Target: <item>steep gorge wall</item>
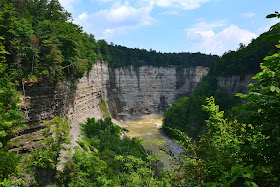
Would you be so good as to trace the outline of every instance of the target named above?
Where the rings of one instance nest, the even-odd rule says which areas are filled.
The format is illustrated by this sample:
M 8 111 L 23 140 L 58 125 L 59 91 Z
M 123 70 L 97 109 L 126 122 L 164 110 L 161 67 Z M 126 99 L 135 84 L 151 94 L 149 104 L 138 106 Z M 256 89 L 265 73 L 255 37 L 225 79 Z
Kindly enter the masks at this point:
M 243 77 L 238 76 L 222 77 L 217 77 L 217 81 L 218 85 L 224 89 L 229 95 L 234 96 L 238 93 L 247 93 L 251 87 L 247 86 L 251 83 L 255 83 L 257 81 L 251 78 L 255 75 L 251 74 L 248 74 Z
M 23 88 L 22 103 L 22 107 L 29 124 L 29 129 L 25 132 L 23 132 L 23 136 L 27 136 L 41 128 L 44 120 L 50 120 L 57 116 L 67 119 L 71 126 L 70 135 L 71 133 L 71 142 L 74 146 L 80 132 L 79 123 L 84 121 L 88 118 L 94 117 L 98 119 L 103 118 L 103 114 L 99 107 L 100 97 L 107 97 L 107 87 L 109 79 L 108 71 L 108 67 L 106 63 L 97 62 L 93 67 L 92 70 L 83 77 L 77 81 L 77 89 L 73 88 L 73 84 L 69 81 L 65 81 L 60 84 L 56 85 L 49 83 L 26 83 Z M 31 149 L 32 145 L 27 142 L 22 142 L 22 146 L 29 146 L 22 149 Z M 29 141 L 27 137 L 27 141 Z
M 115 118 L 117 115 L 122 119 L 129 119 L 149 114 L 156 114 L 163 113 L 167 108 L 171 106 L 174 101 L 180 97 L 189 95 L 194 89 L 202 77 L 208 73 L 209 68 L 200 66 L 178 70 L 174 68 L 143 66 L 138 68 L 131 67 L 125 68 L 114 69 L 110 71 L 110 83 L 108 91 L 109 103 L 116 103 L 117 108 L 110 107 L 112 113 Z
M 91 71 L 77 81 L 77 88 L 75 89 L 71 81 L 65 81 L 60 84 L 55 85 L 47 82 L 39 83 L 25 83 L 22 87 L 22 108 L 29 123 L 30 128 L 21 134 L 24 136 L 34 136 L 30 135 L 43 127 L 43 121 L 52 119 L 56 116 L 62 117 L 68 120 L 71 125 L 71 141 L 72 145 L 76 145 L 80 131 L 79 123 L 84 121 L 88 118 L 94 117 L 98 119 L 105 117 L 99 107 L 101 97 L 106 101 L 112 115 L 112 117 L 126 120 L 132 116 L 137 117 L 147 114 L 154 114 L 161 113 L 166 109 L 171 106 L 176 99 L 182 96 L 186 96 L 192 92 L 202 76 L 208 73 L 209 68 L 203 67 L 197 67 L 178 70 L 171 68 L 144 66 L 137 69 L 131 67 L 116 69 L 109 69 L 107 64 L 103 62 L 97 62 L 93 67 Z M 21 142 L 26 149 L 32 149 L 32 144 L 29 142 Z
M 30 128 L 21 134 L 32 137 L 32 133 L 43 127 L 43 120 L 51 120 L 54 116 L 59 116 L 67 119 L 71 125 L 71 141 L 72 145 L 76 145 L 80 131 L 79 123 L 84 121 L 88 118 L 94 117 L 98 119 L 105 117 L 99 107 L 101 96 L 107 103 L 111 114 L 114 118 L 126 120 L 148 114 L 161 114 L 166 109 L 171 106 L 174 101 L 180 97 L 189 95 L 195 88 L 202 77 L 208 73 L 209 68 L 205 67 L 194 67 L 177 70 L 172 68 L 145 66 L 137 68 L 130 67 L 115 69 L 110 69 L 106 63 L 102 62 L 97 62 L 93 67 L 91 71 L 77 81 L 77 90 L 70 81 L 65 81 L 59 85 L 55 85 L 50 83 L 25 83 L 22 88 L 23 96 L 22 108 L 29 122 Z M 246 92 L 248 89 L 248 85 L 251 81 L 252 75 L 247 75 L 243 80 L 238 77 L 221 77 L 217 78 L 219 86 L 223 87 L 229 94 L 234 95 L 239 92 Z M 26 142 L 22 142 L 26 149 L 32 149 L 32 144 L 26 140 Z

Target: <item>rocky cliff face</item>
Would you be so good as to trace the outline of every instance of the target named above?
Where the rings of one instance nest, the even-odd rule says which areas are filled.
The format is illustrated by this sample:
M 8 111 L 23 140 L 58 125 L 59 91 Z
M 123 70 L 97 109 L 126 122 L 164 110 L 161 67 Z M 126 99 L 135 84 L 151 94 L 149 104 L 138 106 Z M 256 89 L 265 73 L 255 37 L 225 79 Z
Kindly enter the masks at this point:
M 241 78 L 240 76 L 222 77 L 217 77 L 217 81 L 218 85 L 225 89 L 228 94 L 232 96 L 236 95 L 238 93 L 247 93 L 249 90 L 251 88 L 247 86 L 251 83 L 257 82 L 251 78 L 255 75 L 251 74 L 248 74 Z
M 71 142 L 74 146 L 80 132 L 79 123 L 84 121 L 88 118 L 94 117 L 98 119 L 104 117 L 102 112 L 99 106 L 101 97 L 106 101 L 111 113 L 113 117 L 123 119 L 128 119 L 132 116 L 137 117 L 147 114 L 161 113 L 166 109 L 171 106 L 174 101 L 181 96 L 185 96 L 191 93 L 203 75 L 207 74 L 209 68 L 203 67 L 188 68 L 180 70 L 169 68 L 144 66 L 137 69 L 132 67 L 116 69 L 109 69 L 107 63 L 97 62 L 89 73 L 76 82 L 77 89 L 71 81 L 66 81 L 58 85 L 47 83 L 24 83 L 22 87 L 22 108 L 31 127 L 27 131 L 23 132 L 23 136 L 35 132 L 43 126 L 43 121 L 52 119 L 53 117 L 58 116 L 66 118 L 71 123 Z M 30 145 L 26 141 L 23 145 Z
M 104 117 L 102 112 L 99 107 L 101 96 L 107 101 L 107 87 L 109 79 L 108 71 L 108 67 L 106 63 L 97 62 L 93 67 L 92 70 L 79 80 L 77 84 L 77 89 L 73 97 L 73 101 L 69 107 L 68 105 L 68 110 L 66 114 L 68 121 L 71 125 L 70 133 L 71 137 L 71 143 L 75 143 L 80 133 L 80 127 L 79 123 L 86 121 L 87 118 L 91 118 L 95 117 L 96 119 L 100 119 Z
M 174 101 L 180 97 L 189 95 L 193 90 L 202 77 L 208 73 L 209 68 L 203 67 L 186 68 L 181 70 L 177 70 L 173 68 L 155 67 L 149 66 L 142 66 L 144 67 L 134 68 L 134 67 L 114 69 L 110 71 L 110 83 L 108 91 L 109 103 L 116 103 L 117 108 L 110 107 L 112 113 L 115 118 L 117 115 L 122 119 L 128 119 L 142 115 L 163 113 L 167 108 L 171 106 Z
M 174 101 L 180 97 L 189 95 L 195 88 L 202 77 L 208 73 L 209 68 L 205 67 L 196 67 L 181 69 L 145 66 L 137 68 L 130 67 L 115 69 L 110 69 L 106 63 L 97 62 L 89 73 L 88 73 L 78 81 L 75 89 L 72 82 L 66 81 L 58 85 L 47 83 L 25 83 L 22 87 L 22 108 L 30 125 L 29 129 L 22 133 L 23 136 L 27 135 L 35 137 L 31 133 L 35 132 L 43 126 L 43 121 L 52 119 L 53 117 L 58 116 L 66 118 L 71 123 L 71 142 L 74 146 L 80 132 L 79 123 L 84 121 L 88 118 L 94 117 L 98 119 L 105 117 L 99 107 L 101 96 L 106 102 L 109 107 L 112 117 L 126 120 L 148 114 L 159 114 L 164 112 Z M 234 95 L 239 92 L 247 92 L 252 75 L 248 75 L 243 79 L 237 76 L 229 77 L 218 77 L 218 84 L 226 90 L 230 95 Z M 25 149 L 32 149 L 32 144 L 23 141 L 22 145 L 30 147 Z
M 107 87 L 109 79 L 108 71 L 108 67 L 106 63 L 97 62 L 94 66 L 91 71 L 79 80 L 77 82 L 77 89 L 74 88 L 74 84 L 69 81 L 66 81 L 58 85 L 47 83 L 25 83 L 23 89 L 22 104 L 22 108 L 29 123 L 30 128 L 21 134 L 27 135 L 41 128 L 44 120 L 50 120 L 57 116 L 67 119 L 71 125 L 70 135 L 71 133 L 71 143 L 74 145 L 80 132 L 79 123 L 84 121 L 88 118 L 94 117 L 98 119 L 103 118 L 103 115 L 99 108 L 100 97 L 107 97 Z M 27 147 L 26 143 L 21 143 Z

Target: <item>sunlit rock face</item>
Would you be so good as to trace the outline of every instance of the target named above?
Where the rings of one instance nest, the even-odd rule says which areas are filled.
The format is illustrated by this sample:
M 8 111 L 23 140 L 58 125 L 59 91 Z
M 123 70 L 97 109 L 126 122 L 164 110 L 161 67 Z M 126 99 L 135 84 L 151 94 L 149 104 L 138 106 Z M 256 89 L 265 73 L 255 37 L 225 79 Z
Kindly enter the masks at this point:
M 71 125 L 71 142 L 74 146 L 80 132 L 80 127 L 79 123 L 83 122 L 88 118 L 94 117 L 98 119 L 105 117 L 100 108 L 101 96 L 105 101 L 109 108 L 112 117 L 119 119 L 126 120 L 143 116 L 149 114 L 162 114 L 177 99 L 184 96 L 188 96 L 194 89 L 203 76 L 209 72 L 209 67 L 200 67 L 202 66 L 180 69 L 161 67 L 144 66 L 136 68 L 134 67 L 128 67 L 113 69 L 109 68 L 107 63 L 98 61 L 93 67 L 91 71 L 77 81 L 75 86 L 69 81 L 65 81 L 60 84 L 54 84 L 46 82 L 36 83 L 25 83 L 21 86 L 22 96 L 22 107 L 29 124 L 29 129 L 22 133 L 23 136 L 35 132 L 43 127 L 43 121 L 52 119 L 56 116 L 62 117 L 68 120 Z M 241 79 L 239 76 L 225 77 L 218 77 L 217 80 L 218 85 L 224 88 L 230 95 L 234 95 L 239 92 L 246 93 L 249 89 L 248 85 L 251 81 L 252 75 L 247 75 Z
M 45 120 L 49 120 L 56 116 L 65 117 L 70 123 L 77 123 L 85 120 L 90 117 L 103 118 L 103 115 L 99 108 L 100 98 L 103 97 L 110 109 L 111 114 L 116 117 L 125 118 L 129 116 L 139 116 L 148 114 L 161 113 L 171 106 L 174 101 L 180 97 L 189 95 L 194 89 L 202 77 L 208 73 L 209 68 L 200 66 L 178 70 L 171 68 L 144 66 L 138 68 L 130 67 L 115 69 L 109 69 L 107 63 L 98 61 L 93 67 L 92 70 L 83 77 L 77 81 L 75 89 L 71 81 L 65 81 L 60 84 L 52 84 L 47 82 L 39 83 L 25 83 L 22 92 L 22 107 L 30 124 L 36 126 Z
M 59 84 L 55 84 L 46 82 L 40 83 L 26 83 L 21 87 L 22 95 L 22 102 L 21 107 L 24 112 L 29 124 L 29 129 L 22 133 L 23 135 L 34 132 L 43 127 L 43 123 L 44 121 L 53 119 L 56 115 L 67 119 L 71 126 L 70 132 L 71 136 L 71 143 L 75 144 L 76 141 L 80 132 L 80 127 L 79 123 L 84 122 L 88 118 L 94 117 L 100 119 L 104 117 L 99 107 L 100 98 L 107 96 L 107 86 L 109 81 L 108 66 L 106 63 L 97 62 L 93 67 L 91 71 L 89 72 L 75 83 L 69 81 L 65 81 Z
M 143 66 L 138 68 L 132 67 L 114 69 L 110 70 L 110 80 L 108 92 L 109 103 L 115 101 L 117 108 L 110 107 L 112 114 L 115 114 L 114 110 L 117 110 L 118 116 L 122 119 L 128 119 L 150 114 L 159 114 L 164 112 L 167 108 L 171 106 L 174 101 L 180 97 L 189 95 L 194 89 L 202 77 L 208 73 L 209 68 L 200 66 L 178 70 L 174 68 L 157 67 L 147 66 Z
M 36 83 L 26 83 L 20 88 L 22 92 L 22 107 L 29 124 L 29 129 L 22 133 L 23 135 L 35 132 L 43 127 L 44 120 L 50 120 L 57 116 L 67 119 L 71 125 L 71 142 L 74 146 L 80 132 L 80 127 L 79 123 L 83 122 L 88 118 L 94 117 L 98 119 L 105 117 L 99 106 L 101 97 L 105 100 L 109 108 L 112 117 L 125 120 L 138 117 L 149 114 L 162 114 L 177 98 L 189 95 L 193 90 L 202 77 L 208 73 L 209 68 L 205 67 L 195 67 L 178 70 L 171 68 L 145 66 L 137 68 L 130 67 L 115 69 L 110 69 L 107 63 L 98 61 L 93 67 L 92 70 L 85 75 L 74 84 L 70 81 L 65 81 L 59 84 L 55 84 L 46 82 Z

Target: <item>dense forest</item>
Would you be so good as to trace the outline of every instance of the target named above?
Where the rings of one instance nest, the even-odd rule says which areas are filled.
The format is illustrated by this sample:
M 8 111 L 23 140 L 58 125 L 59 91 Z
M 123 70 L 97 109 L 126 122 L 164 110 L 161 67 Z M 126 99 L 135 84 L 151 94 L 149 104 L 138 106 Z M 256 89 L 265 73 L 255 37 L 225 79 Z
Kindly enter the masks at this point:
M 96 41 L 93 35 L 84 33 L 81 27 L 71 22 L 71 14 L 66 11 L 57 0 L 0 0 L 0 186 L 37 186 L 49 184 L 56 186 L 255 186 L 279 186 L 280 158 L 280 132 L 279 128 L 280 94 L 280 53 L 274 46 L 279 40 L 279 24 L 275 25 L 270 32 L 259 37 L 246 47 L 241 44 L 239 50 L 226 53 L 220 60 L 218 56 L 201 54 L 181 53 L 177 54 L 165 53 L 158 53 L 152 50 L 132 49 L 116 45 L 109 45 L 103 40 Z M 172 156 L 174 162 L 170 171 L 160 172 L 158 166 L 159 158 L 151 152 L 144 149 L 141 144 L 141 140 L 121 137 L 122 129 L 111 122 L 110 117 L 103 120 L 88 119 L 86 123 L 81 124 L 83 138 L 78 142 L 79 146 L 72 148 L 65 146 L 70 143 L 69 134 L 69 125 L 66 120 L 58 117 L 45 123 L 45 127 L 40 132 L 40 136 L 32 137 L 34 141 L 38 142 L 38 148 L 26 153 L 20 153 L 14 149 L 18 147 L 17 142 L 10 140 L 28 126 L 19 105 L 21 101 L 17 87 L 27 81 L 32 82 L 46 81 L 57 84 L 66 79 L 75 80 L 91 69 L 97 59 L 108 61 L 110 67 L 137 66 L 146 65 L 171 67 L 210 66 L 211 70 L 208 76 L 204 78 L 190 97 L 178 100 L 165 114 L 164 125 L 166 132 L 171 133 L 185 147 L 185 151 L 179 159 Z M 239 94 L 240 99 L 246 99 L 247 103 L 236 108 L 228 114 L 226 119 L 221 109 L 229 109 L 238 102 L 228 96 L 217 86 L 215 76 L 220 75 L 244 75 L 249 71 L 254 73 L 261 71 L 254 77 L 259 81 L 251 85 L 252 89 L 246 94 Z M 60 154 L 63 150 L 69 152 L 65 164 L 61 162 Z M 280 18 L 277 12 L 268 16 L 268 18 Z M 187 135 L 195 136 L 195 142 Z M 64 169 L 58 169 L 61 163 Z M 198 136 L 204 128 L 203 134 Z M 279 44 L 275 47 L 280 48 Z
M 182 68 L 194 66 L 199 66 L 210 67 L 219 57 L 215 55 L 209 55 L 198 53 L 161 53 L 151 49 L 148 51 L 144 49 L 139 49 L 135 48 L 133 49 L 122 46 L 112 44 L 108 45 L 104 40 L 100 40 L 98 43 L 100 47 L 100 50 L 103 55 L 110 66 L 114 68 L 128 66 L 132 66 L 137 67 L 147 65 L 154 66 L 173 67 Z
M 1 0 L 0 5 L 0 28 L 1 43 L 5 52 L 6 64 L 5 69 L 6 75 L 9 75 L 11 79 L 35 81 L 39 81 L 46 78 L 52 82 L 59 82 L 67 77 L 74 78 L 81 77 L 85 72 L 91 68 L 96 59 L 96 43 L 93 36 L 82 32 L 81 27 L 67 21 L 71 19 L 71 15 L 63 9 L 57 0 L 47 1 L 30 1 L 26 0 L 18 1 L 11 1 Z

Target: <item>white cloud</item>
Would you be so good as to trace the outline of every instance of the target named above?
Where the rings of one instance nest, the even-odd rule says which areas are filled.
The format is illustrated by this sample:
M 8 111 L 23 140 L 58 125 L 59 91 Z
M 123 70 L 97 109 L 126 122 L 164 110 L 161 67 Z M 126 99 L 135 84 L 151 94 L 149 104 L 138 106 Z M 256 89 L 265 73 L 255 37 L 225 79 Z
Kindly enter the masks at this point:
M 197 20 L 201 22 L 198 22 L 193 28 L 187 29 L 185 30 L 190 31 L 206 31 L 211 30 L 222 27 L 227 25 L 227 20 L 221 20 L 211 23 L 207 23 L 203 20 L 205 19 L 199 19 Z
M 166 8 L 169 7 L 173 7 L 182 9 L 189 10 L 197 8 L 199 8 L 201 4 L 211 1 L 212 0 L 144 0 L 152 3 L 157 6 Z
M 80 1 L 81 0 L 59 0 L 59 1 L 62 6 L 63 8 L 64 6 L 64 9 L 70 12 L 73 12 L 74 10 L 73 4 Z
M 243 12 L 242 17 L 248 18 L 251 18 L 255 16 L 256 16 L 256 14 L 251 12 L 246 12 L 248 13 L 244 13 Z
M 117 0 L 100 0 L 98 1 L 105 2 L 112 2 Z
M 106 39 L 111 37 L 117 35 L 124 33 L 130 29 L 138 28 L 139 27 L 152 24 L 154 20 L 150 15 L 152 8 L 151 4 L 138 8 L 133 7 L 128 1 L 123 2 L 125 3 L 115 2 L 110 9 L 104 9 L 92 14 L 88 14 L 85 12 L 80 15 L 75 19 L 75 23 L 83 26 L 85 31 L 90 33 L 94 33 L 97 38 L 101 38 Z
M 191 43 L 191 48 L 189 49 L 193 52 L 201 51 L 201 52 L 209 54 L 209 53 L 221 55 L 225 52 L 229 50 L 233 50 L 237 49 L 240 43 L 246 44 L 250 43 L 252 39 L 257 37 L 257 35 L 247 30 L 241 29 L 236 25 L 232 24 L 230 25 L 226 25 L 224 20 L 219 22 L 209 24 L 204 22 L 201 22 L 195 25 L 195 27 L 188 29 L 186 29 L 187 33 L 187 41 Z M 214 31 L 218 29 L 220 31 Z
M 180 14 L 176 11 L 166 11 L 159 14 L 163 15 L 176 15 Z

